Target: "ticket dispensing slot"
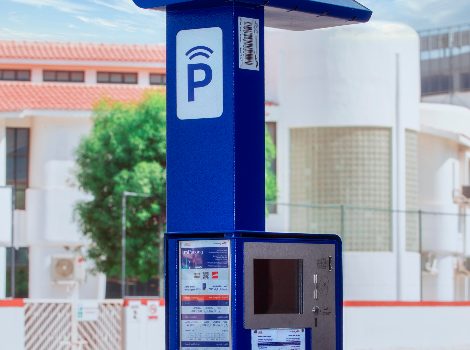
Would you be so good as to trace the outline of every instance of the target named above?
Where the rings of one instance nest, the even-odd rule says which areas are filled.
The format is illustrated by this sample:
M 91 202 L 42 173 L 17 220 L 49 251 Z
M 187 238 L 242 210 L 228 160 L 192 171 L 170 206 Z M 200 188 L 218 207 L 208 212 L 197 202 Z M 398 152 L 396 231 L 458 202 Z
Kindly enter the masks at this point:
M 245 294 L 244 325 L 246 329 L 251 329 L 253 334 L 260 330 L 273 333 L 291 331 L 303 332 L 310 328 L 312 332 L 312 349 L 336 349 L 335 273 L 334 265 L 335 245 L 327 244 L 252 242 L 244 242 L 244 264 Z

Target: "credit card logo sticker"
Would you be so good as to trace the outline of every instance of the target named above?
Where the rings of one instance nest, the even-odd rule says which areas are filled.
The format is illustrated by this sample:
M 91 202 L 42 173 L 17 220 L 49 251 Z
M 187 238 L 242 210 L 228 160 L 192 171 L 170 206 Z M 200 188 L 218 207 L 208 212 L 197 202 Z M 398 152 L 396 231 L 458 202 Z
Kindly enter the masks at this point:
M 218 27 L 207 28 L 178 31 L 176 43 L 177 51 L 177 117 L 181 119 L 219 118 L 223 113 L 223 63 L 222 40 L 222 30 Z

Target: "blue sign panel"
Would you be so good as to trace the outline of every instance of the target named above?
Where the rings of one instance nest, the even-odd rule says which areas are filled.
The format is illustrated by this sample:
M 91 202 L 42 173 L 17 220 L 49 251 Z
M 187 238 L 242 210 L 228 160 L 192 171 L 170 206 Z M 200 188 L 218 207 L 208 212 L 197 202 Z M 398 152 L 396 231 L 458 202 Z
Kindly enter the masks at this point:
M 178 10 L 167 8 L 167 188 L 167 220 L 169 232 L 205 232 L 243 230 L 264 230 L 264 100 L 263 9 L 234 5 L 209 8 Z

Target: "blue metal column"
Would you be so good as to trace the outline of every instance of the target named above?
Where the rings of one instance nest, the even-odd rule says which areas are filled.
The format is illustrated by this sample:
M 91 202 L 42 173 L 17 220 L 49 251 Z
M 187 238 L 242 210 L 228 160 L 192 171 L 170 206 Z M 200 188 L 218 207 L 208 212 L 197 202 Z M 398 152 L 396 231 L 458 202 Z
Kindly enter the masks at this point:
M 167 203 L 168 207 L 167 226 L 169 233 L 187 233 L 230 232 L 243 230 L 264 231 L 265 226 L 264 163 L 264 13 L 264 7 L 235 3 L 213 7 L 197 6 L 187 4 L 167 6 L 167 179 Z M 257 38 L 251 38 L 259 48 L 257 56 L 248 58 L 257 60 L 255 69 L 239 69 L 240 48 L 238 35 L 239 17 L 258 19 Z M 205 105 L 220 104 L 221 115 L 199 113 L 195 105 L 194 116 L 177 110 L 178 95 L 177 90 L 177 69 L 178 63 L 181 75 L 183 70 L 188 69 L 188 101 L 196 104 L 199 97 Z M 177 62 L 178 36 L 184 37 L 185 31 L 204 28 L 220 32 L 223 52 L 210 52 L 220 48 L 205 45 L 205 31 L 187 32 L 195 38 L 193 51 L 188 54 L 184 66 Z M 203 96 L 202 92 L 208 80 L 208 72 L 199 66 L 208 62 L 208 56 L 214 56 L 222 54 L 222 86 L 210 96 Z M 199 49 L 202 53 L 190 59 Z M 211 84 L 220 77 L 212 76 Z M 196 40 L 201 32 L 200 43 Z

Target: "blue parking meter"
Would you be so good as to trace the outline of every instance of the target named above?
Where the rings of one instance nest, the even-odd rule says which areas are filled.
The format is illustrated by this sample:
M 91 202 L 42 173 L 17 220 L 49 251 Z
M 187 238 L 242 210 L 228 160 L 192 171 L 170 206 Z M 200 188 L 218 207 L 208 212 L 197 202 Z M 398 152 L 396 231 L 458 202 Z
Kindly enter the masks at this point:
M 296 30 L 313 29 L 368 21 L 371 15 L 370 10 L 351 0 L 133 0 L 138 6 L 151 9 L 164 9 L 167 13 L 167 192 L 166 277 L 166 349 L 201 350 L 253 349 L 325 350 L 342 349 L 342 284 L 341 241 L 336 235 L 323 235 L 265 232 L 264 91 L 264 26 Z

